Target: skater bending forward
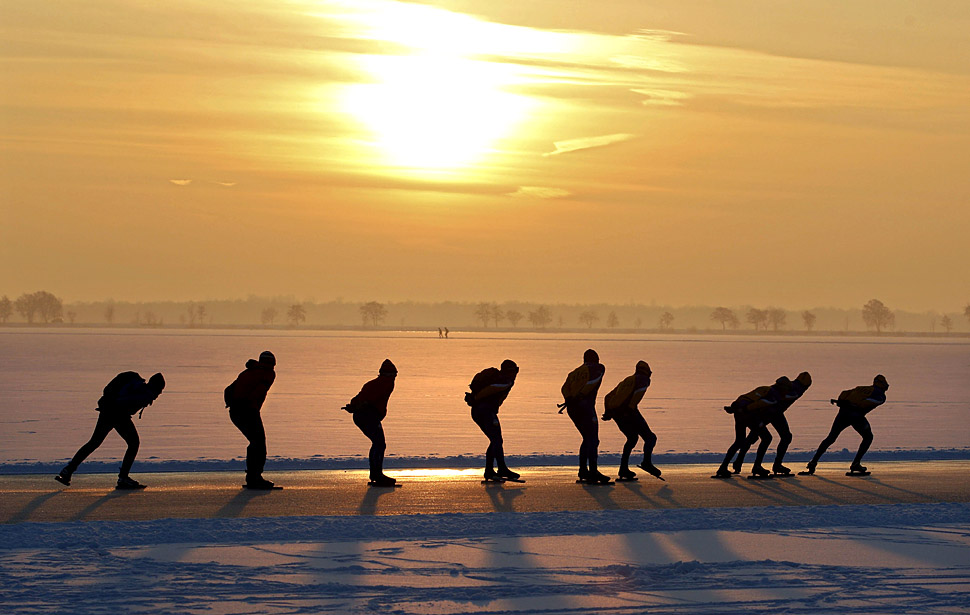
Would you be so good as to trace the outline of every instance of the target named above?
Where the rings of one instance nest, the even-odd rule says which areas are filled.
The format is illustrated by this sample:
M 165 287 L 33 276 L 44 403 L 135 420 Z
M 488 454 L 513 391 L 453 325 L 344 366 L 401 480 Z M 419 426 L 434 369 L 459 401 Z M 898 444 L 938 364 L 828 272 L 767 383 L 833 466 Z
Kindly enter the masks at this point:
M 884 403 L 889 385 L 884 375 L 876 375 L 871 386 L 861 386 L 841 392 L 838 398 L 829 401 L 839 408 L 829 433 L 820 444 L 812 459 L 807 463 L 807 471 L 801 474 L 812 475 L 821 456 L 837 439 L 844 430 L 850 426 L 863 437 L 858 451 L 849 469 L 849 475 L 867 475 L 868 471 L 861 463 L 863 457 L 870 447 L 873 437 L 870 425 L 866 417 L 867 413 Z
M 599 363 L 599 358 L 595 350 L 587 349 L 583 357 L 584 364 L 571 371 L 561 389 L 564 401 L 560 407 L 564 408 L 582 437 L 579 452 L 579 464 L 578 477 L 580 481 L 608 482 L 610 478 L 599 472 L 597 467 L 598 447 L 598 424 L 595 407 L 595 400 L 605 372 L 605 367 Z
M 353 422 L 371 442 L 369 453 L 369 468 L 370 484 L 377 486 L 393 486 L 397 481 L 383 473 L 383 464 L 386 445 L 382 421 L 386 417 L 389 398 L 393 391 L 398 370 L 389 359 L 385 359 L 380 367 L 378 377 L 364 384 L 361 391 L 343 408 L 353 414 Z
M 782 375 L 773 385 L 759 387 L 739 397 L 723 410 L 734 416 L 735 437 L 714 477 L 719 478 L 731 478 L 732 474 L 728 469 L 728 465 L 739 450 L 746 446 L 749 429 L 752 436 L 760 439 L 755 461 L 751 476 L 755 478 L 766 478 L 772 474 L 761 464 L 772 438 L 765 425 L 770 418 L 771 409 L 779 403 L 791 389 L 791 380 Z M 740 473 L 742 467 L 740 458 L 734 462 L 734 473 Z
M 117 485 L 117 489 L 137 489 L 145 486 L 129 477 L 129 472 L 132 466 L 140 444 L 138 434 L 131 417 L 153 403 L 164 389 L 165 382 L 161 373 L 154 374 L 147 382 L 136 372 L 129 371 L 120 373 L 112 379 L 104 389 L 97 408 L 99 415 L 93 434 L 55 478 L 59 482 L 69 486 L 73 474 L 82 462 L 102 444 L 108 434 L 114 429 L 128 445 L 120 469 Z
M 465 400 L 471 408 L 472 418 L 489 440 L 486 456 L 484 476 L 485 480 L 517 480 L 520 476 L 508 468 L 505 462 L 501 427 L 497 414 L 501 405 L 508 396 L 515 382 L 519 367 L 512 361 L 508 359 L 502 362 L 499 369 L 491 367 L 476 374 L 470 385 L 470 392 L 465 394 Z M 494 467 L 497 463 L 497 471 Z
M 231 421 L 249 442 L 246 451 L 246 488 L 261 490 L 274 489 L 274 484 L 262 477 L 267 455 L 266 438 L 260 412 L 268 392 L 275 380 L 275 371 L 276 359 L 271 351 L 263 351 L 257 360 L 249 359 L 245 366 L 245 370 L 225 389 L 224 397 Z
M 650 385 L 652 372 L 648 364 L 642 360 L 637 362 L 634 374 L 621 381 L 604 399 L 605 410 L 602 417 L 603 421 L 613 420 L 626 438 L 623 448 L 618 476 L 620 480 L 636 480 L 636 474 L 629 469 L 629 456 L 641 437 L 644 443 L 644 451 L 643 460 L 638 467 L 654 477 L 661 478 L 661 470 L 652 464 L 652 452 L 657 441 L 656 435 L 652 432 L 638 408 L 638 404 Z
M 772 469 L 773 474 L 779 476 L 788 476 L 792 474 L 790 469 L 783 465 L 783 461 L 792 440 L 792 434 L 785 413 L 805 392 L 811 386 L 812 380 L 809 372 L 801 372 L 792 383 L 791 390 L 777 403 L 766 410 L 767 423 L 773 427 L 779 436 L 779 441 Z M 751 445 L 759 439 L 756 432 L 752 431 L 748 435 L 744 444 L 738 452 L 734 467 L 741 468 L 744 457 Z

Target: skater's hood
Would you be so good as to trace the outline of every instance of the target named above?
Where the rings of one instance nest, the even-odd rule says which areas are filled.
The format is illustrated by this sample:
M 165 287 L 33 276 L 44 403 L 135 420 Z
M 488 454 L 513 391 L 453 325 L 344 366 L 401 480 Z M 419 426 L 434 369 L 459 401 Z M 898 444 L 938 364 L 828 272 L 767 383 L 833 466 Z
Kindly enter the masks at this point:
M 782 394 L 784 394 L 790 391 L 792 387 L 792 382 L 789 378 L 785 376 L 780 376 L 775 382 L 773 386 L 776 390 Z
M 598 354 L 595 350 L 591 349 L 587 349 L 584 353 L 583 360 L 585 364 L 599 364 L 599 359 Z
M 873 381 L 873 385 L 880 388 L 884 390 L 888 390 L 889 386 L 887 379 L 882 375 L 880 374 L 875 377 Z
M 637 362 L 635 370 L 636 373 L 648 375 L 648 376 L 652 374 L 652 370 L 647 362 L 641 360 Z
M 811 375 L 807 372 L 802 372 L 796 377 L 795 381 L 805 389 L 807 389 L 811 386 L 812 382 Z
M 387 375 L 396 376 L 398 372 L 396 367 L 389 359 L 385 359 L 382 364 L 379 371 L 379 375 Z
M 256 359 L 248 359 L 245 365 L 246 369 L 260 369 L 273 370 L 273 367 L 266 364 Z

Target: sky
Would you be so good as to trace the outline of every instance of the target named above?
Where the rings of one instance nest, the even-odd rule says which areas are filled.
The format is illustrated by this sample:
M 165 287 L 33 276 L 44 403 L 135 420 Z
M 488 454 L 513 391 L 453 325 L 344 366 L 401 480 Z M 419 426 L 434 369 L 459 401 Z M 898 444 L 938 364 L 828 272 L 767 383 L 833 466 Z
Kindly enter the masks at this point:
M 527 301 L 856 307 L 875 297 L 899 309 L 961 311 L 970 299 L 970 3 L 958 1 L 810 1 L 493 0 L 482 2 L 135 0 L 7 0 L 0 13 L 0 295 L 48 290 L 67 300 L 187 300 L 286 295 L 323 300 Z

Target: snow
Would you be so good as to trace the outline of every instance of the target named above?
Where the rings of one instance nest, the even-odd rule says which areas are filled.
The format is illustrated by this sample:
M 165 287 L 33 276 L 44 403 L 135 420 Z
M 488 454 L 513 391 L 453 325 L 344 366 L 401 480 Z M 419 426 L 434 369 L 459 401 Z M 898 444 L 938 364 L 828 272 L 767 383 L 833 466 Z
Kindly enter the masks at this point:
M 427 614 L 450 613 L 720 613 L 724 612 L 851 613 L 970 613 L 970 503 L 862 506 L 828 506 L 616 511 L 424 515 L 385 517 L 305 517 L 226 519 L 169 519 L 150 522 L 24 523 L 0 527 L 0 605 L 4 612 L 267 613 L 374 612 Z

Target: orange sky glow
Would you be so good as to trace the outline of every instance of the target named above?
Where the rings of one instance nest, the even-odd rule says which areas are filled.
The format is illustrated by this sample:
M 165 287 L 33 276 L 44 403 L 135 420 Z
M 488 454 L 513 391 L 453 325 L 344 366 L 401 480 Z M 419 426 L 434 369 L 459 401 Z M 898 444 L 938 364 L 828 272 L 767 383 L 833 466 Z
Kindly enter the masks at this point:
M 875 296 L 894 308 L 960 310 L 970 298 L 970 3 L 960 1 L 677 2 L 512 0 L 419 2 L 294 0 L 13 1 L 0 5 L 0 295 L 47 289 L 68 300 L 196 299 L 288 295 L 325 299 L 586 302 L 856 307 Z

